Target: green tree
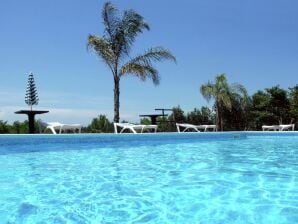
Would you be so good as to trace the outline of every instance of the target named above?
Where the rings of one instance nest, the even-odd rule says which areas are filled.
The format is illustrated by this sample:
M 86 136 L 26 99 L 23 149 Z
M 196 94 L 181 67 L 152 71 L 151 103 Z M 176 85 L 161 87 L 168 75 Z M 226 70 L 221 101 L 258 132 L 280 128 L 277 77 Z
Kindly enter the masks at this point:
M 0 134 L 8 134 L 9 132 L 9 128 L 10 130 L 8 123 L 7 125 L 7 121 L 0 120 Z
M 270 96 L 269 94 L 264 92 L 265 91 L 259 91 L 253 95 L 252 98 L 252 105 L 251 112 L 254 122 L 253 128 L 256 129 L 261 129 L 261 126 L 265 124 L 271 124 L 276 122 L 274 118 L 273 119 L 274 116 L 270 110 L 269 111 L 270 105 Z
M 289 97 L 290 109 L 289 114 L 290 112 L 291 122 L 296 122 L 296 128 L 298 124 L 298 85 L 297 85 L 292 88 L 290 88 Z
M 290 108 L 290 103 L 288 97 L 287 91 L 283 89 L 278 86 L 273 86 L 275 87 L 267 88 L 266 91 L 270 96 L 270 107 L 269 109 L 279 124 L 288 123 L 290 122 L 289 112 Z
M 226 130 L 248 130 L 249 128 L 250 122 L 249 118 L 250 120 L 249 112 L 251 103 L 250 102 L 250 98 L 247 96 L 243 96 L 231 95 L 231 108 L 226 108 L 224 107 L 222 111 L 222 117 L 225 129 Z
M 96 133 L 109 133 L 113 132 L 113 125 L 108 119 L 105 115 L 99 115 L 98 117 L 93 119 L 91 123 L 88 127 L 87 129 L 89 132 Z
M 286 123 L 290 123 L 291 121 L 290 111 L 291 105 L 288 95 L 287 91 L 283 89 L 278 86 L 273 86 L 275 87 L 268 88 L 263 91 L 259 91 L 252 96 L 252 101 L 251 114 L 255 124 L 254 127 L 256 129 L 261 129 L 261 125 L 270 125 Z M 291 92 L 290 97 L 291 99 Z
M 104 32 L 103 36 L 88 35 L 88 48 L 94 50 L 97 55 L 101 58 L 111 71 L 114 79 L 114 122 L 119 122 L 120 117 L 119 112 L 120 104 L 119 100 L 120 92 L 120 78 L 129 74 L 137 77 L 144 81 L 148 78 L 151 78 L 154 84 L 158 86 L 160 78 L 158 70 L 153 66 L 153 62 L 160 61 L 164 59 L 176 60 L 174 56 L 167 50 L 161 47 L 150 48 L 142 54 L 131 58 L 130 53 L 137 36 L 145 30 L 149 30 L 149 25 L 144 20 L 142 16 L 133 10 L 125 10 L 123 14 L 119 15 L 117 8 L 110 2 L 105 2 L 102 12 L 102 16 L 104 27 Z
M 230 112 L 232 110 L 233 102 L 233 100 L 240 100 L 242 105 L 244 105 L 247 100 L 247 94 L 246 89 L 242 85 L 235 83 L 231 85 L 228 84 L 227 79 L 225 74 L 221 74 L 216 76 L 215 81 L 214 83 L 210 82 L 200 87 L 200 91 L 204 98 L 208 101 L 212 100 L 213 98 L 215 104 L 214 106 L 216 114 L 216 120 L 217 130 L 219 130 L 223 131 L 223 110 L 227 108 Z
M 12 124 L 10 132 L 14 134 L 21 134 L 28 133 L 28 121 L 20 122 L 21 121 L 16 121 Z M 38 128 L 38 124 L 36 122 L 35 127 L 36 127 L 35 130 L 36 130 L 40 129 Z
M 175 123 L 184 123 L 186 120 L 186 116 L 185 118 L 184 111 L 179 107 L 181 106 L 176 106 L 178 107 L 174 107 L 172 108 L 172 112 L 169 116 L 169 120 L 174 122 Z
M 171 132 L 176 131 L 176 129 L 175 124 L 173 120 L 171 120 L 172 118 L 169 119 L 169 115 L 168 117 L 159 117 L 157 118 L 158 126 L 158 130 L 156 131 L 163 132 Z
M 212 110 L 207 107 L 201 107 L 201 109 L 194 108 L 194 110 L 188 113 L 187 114 L 186 119 L 187 123 L 196 124 L 196 125 L 207 124 L 211 124 L 214 122 L 214 118 L 213 115 Z
M 33 105 L 38 105 L 39 98 L 38 97 L 38 96 L 34 79 L 33 74 L 34 73 L 30 73 L 28 77 L 27 89 L 26 91 L 25 102 L 29 107 L 30 105 L 31 111 Z
M 151 120 L 147 118 L 144 118 L 140 119 L 140 124 L 145 125 L 150 125 L 151 124 Z

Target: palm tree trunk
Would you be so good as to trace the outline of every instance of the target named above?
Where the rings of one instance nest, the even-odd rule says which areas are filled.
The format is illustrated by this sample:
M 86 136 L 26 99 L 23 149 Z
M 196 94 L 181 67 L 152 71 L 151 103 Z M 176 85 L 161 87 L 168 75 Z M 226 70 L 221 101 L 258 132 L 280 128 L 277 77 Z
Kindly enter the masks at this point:
M 222 131 L 222 119 L 219 109 L 218 111 L 218 120 L 217 124 L 218 128 L 218 131 Z
M 220 129 L 220 118 L 218 104 L 216 101 L 216 131 L 219 131 Z
M 219 119 L 218 110 L 216 113 L 216 128 L 217 130 L 215 131 L 220 131 L 220 126 Z
M 217 123 L 218 131 L 223 131 L 223 122 L 222 115 L 222 111 L 220 107 L 219 103 L 215 104 L 217 105 L 217 115 L 218 113 L 217 118 L 218 118 Z
M 120 81 L 119 77 L 114 77 L 114 122 L 118 123 L 120 119 L 119 114 L 120 103 L 119 99 L 120 95 Z

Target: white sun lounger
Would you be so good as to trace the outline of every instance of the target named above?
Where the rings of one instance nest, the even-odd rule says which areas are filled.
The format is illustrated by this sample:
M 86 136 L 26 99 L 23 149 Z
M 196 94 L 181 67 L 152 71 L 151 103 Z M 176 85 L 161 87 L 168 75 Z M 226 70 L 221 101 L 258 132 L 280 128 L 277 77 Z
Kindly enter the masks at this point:
M 216 129 L 216 125 L 196 125 L 185 123 L 176 123 L 177 130 L 180 134 L 180 132 L 184 132 L 188 130 L 193 130 L 197 132 L 201 132 L 200 131 L 199 129 L 203 129 L 201 130 L 206 131 L 209 129 L 212 129 L 214 132 Z M 182 131 L 181 128 L 184 128 Z
M 286 125 L 263 125 L 262 128 L 263 131 L 271 131 L 269 130 L 278 131 L 285 131 L 293 129 L 291 130 L 294 131 L 295 125 L 296 124 L 288 124 Z
M 198 130 L 198 126 L 196 125 L 189 124 L 185 123 L 176 123 L 177 130 L 180 134 L 180 132 L 184 132 L 188 130 L 193 130 L 197 132 L 201 132 Z M 181 128 L 184 128 L 182 131 Z
M 279 131 L 279 127 L 280 129 L 279 125 L 263 125 L 262 128 L 263 131 L 268 131 L 272 130 L 275 131 Z
M 78 133 L 81 133 L 81 125 L 79 124 L 63 124 L 59 122 L 47 122 L 41 121 L 43 122 L 39 122 L 41 126 L 42 126 L 46 129 L 52 130 L 50 131 L 54 134 L 57 134 L 57 130 L 60 135 L 62 132 L 69 131 L 73 131 L 75 133 L 78 129 Z
M 129 130 L 135 134 L 138 133 L 137 131 L 139 131 L 141 133 L 142 133 L 146 130 L 153 130 L 155 133 L 157 130 L 158 125 L 137 125 L 129 123 L 114 123 L 114 128 L 115 134 L 120 133 L 122 133 L 126 130 Z M 120 132 L 118 132 L 118 126 L 121 129 Z
M 199 130 L 200 129 L 203 129 L 205 133 L 208 129 L 210 129 L 213 131 L 216 131 L 216 125 L 198 125 Z
M 290 124 L 286 125 L 279 125 L 280 129 L 278 130 L 282 131 L 286 131 L 289 130 L 290 132 L 290 130 L 294 131 L 295 127 L 295 124 Z

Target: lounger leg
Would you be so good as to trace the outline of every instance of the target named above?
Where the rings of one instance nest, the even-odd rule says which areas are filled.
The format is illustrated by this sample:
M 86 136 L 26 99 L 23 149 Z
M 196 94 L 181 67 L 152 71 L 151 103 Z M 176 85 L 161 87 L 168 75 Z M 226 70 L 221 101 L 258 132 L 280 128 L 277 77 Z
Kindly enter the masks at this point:
M 183 132 L 184 132 L 192 128 L 197 132 L 201 132 L 195 127 L 189 127 L 185 128 Z
M 186 128 L 182 131 L 184 132 L 188 130 L 188 128 Z
M 114 133 L 117 134 L 118 133 L 117 130 L 117 126 L 114 122 Z
M 132 127 L 128 128 L 135 134 L 137 134 L 137 133 Z
M 124 127 L 119 133 L 121 134 L 122 133 L 127 129 L 131 130 L 134 134 L 138 133 L 131 127 Z
M 181 126 L 177 125 L 177 132 L 180 133 L 180 127 Z
M 54 128 L 55 127 L 48 127 L 52 132 L 53 134 L 57 134 Z

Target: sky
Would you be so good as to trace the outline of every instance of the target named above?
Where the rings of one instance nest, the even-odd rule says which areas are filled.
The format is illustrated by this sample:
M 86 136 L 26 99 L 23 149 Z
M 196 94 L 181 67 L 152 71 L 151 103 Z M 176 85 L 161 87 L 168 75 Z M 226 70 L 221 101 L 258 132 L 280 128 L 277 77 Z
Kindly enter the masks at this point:
M 135 122 L 139 121 L 139 114 L 155 113 L 154 108 L 171 108 L 179 105 L 186 112 L 202 106 L 211 106 L 200 94 L 199 89 L 202 84 L 212 81 L 217 74 L 226 73 L 229 83 L 237 82 L 244 85 L 250 94 L 277 85 L 287 88 L 298 84 L 298 0 L 252 0 L 248 1 L 230 0 L 187 0 L 183 1 L 169 0 L 114 0 L 113 2 L 119 10 L 132 9 L 141 14 L 150 26 L 150 31 L 146 31 L 137 38 L 131 56 L 141 53 L 150 47 L 161 46 L 170 50 L 177 57 L 177 64 L 170 62 L 164 62 L 156 64 L 161 76 L 160 86 L 154 86 L 150 80 L 144 82 L 132 76 L 123 77 L 120 86 L 120 119 Z M 89 124 L 93 118 L 100 114 L 105 114 L 108 118 L 113 119 L 113 81 L 111 73 L 98 57 L 86 48 L 88 34 L 103 35 L 103 27 L 100 11 L 105 1 L 93 0 L 53 0 L 49 1 L 33 0 L 20 1 L 14 0 L 2 0 L 0 4 L 0 119 L 10 123 L 16 120 L 24 121 L 26 116 L 14 114 L 16 110 L 29 108 L 24 101 L 28 75 L 31 70 L 34 75 L 40 101 L 34 109 L 49 109 L 50 113 L 36 117 L 48 121 L 58 121 L 64 123 L 79 123 L 85 125 Z

